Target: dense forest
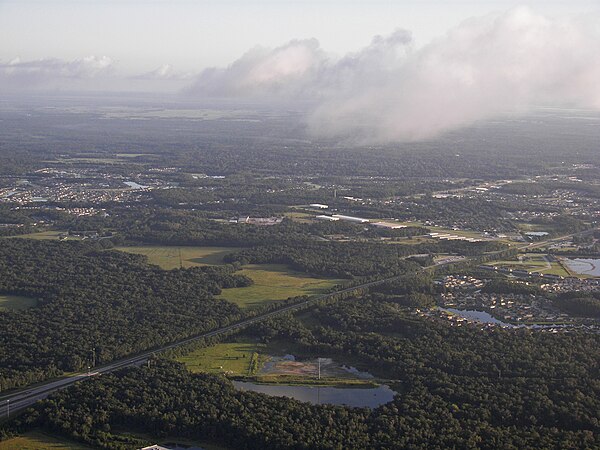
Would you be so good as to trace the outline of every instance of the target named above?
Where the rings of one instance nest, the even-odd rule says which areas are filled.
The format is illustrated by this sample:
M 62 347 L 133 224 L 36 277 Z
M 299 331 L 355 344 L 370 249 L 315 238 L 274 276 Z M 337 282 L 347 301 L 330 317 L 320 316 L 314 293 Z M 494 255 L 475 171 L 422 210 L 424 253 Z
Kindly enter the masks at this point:
M 34 382 L 69 371 L 79 370 L 90 364 L 93 358 L 97 364 L 219 327 L 238 317 L 240 313 L 236 305 L 213 298 L 224 287 L 246 286 L 253 281 L 242 275 L 236 275 L 234 266 L 204 267 L 167 271 L 148 265 L 142 257 L 121 252 L 105 251 L 99 243 L 81 242 L 56 242 L 19 239 L 3 239 L 0 248 L 0 293 L 19 295 L 37 299 L 37 306 L 27 309 L 0 312 L 0 391 Z
M 38 428 L 108 449 L 140 448 L 143 442 L 125 432 L 213 441 L 239 449 L 327 449 L 600 448 L 600 336 L 580 329 L 556 333 L 454 325 L 428 314 L 443 286 L 434 282 L 433 266 L 439 257 L 477 257 L 437 267 L 435 273 L 469 273 L 487 281 L 483 293 L 539 295 L 570 316 L 600 318 L 600 296 L 581 292 L 547 294 L 540 289 L 541 280 L 522 283 L 474 266 L 514 255 L 520 250 L 549 252 L 526 244 L 597 227 L 600 194 L 598 127 L 545 112 L 532 120 L 483 123 L 427 141 L 367 147 L 350 143 L 308 139 L 295 111 L 245 111 L 244 120 L 230 120 L 230 104 L 203 105 L 224 113 L 224 119 L 193 120 L 177 112 L 192 105 L 163 105 L 168 118 L 146 117 L 137 121 L 135 110 L 153 111 L 151 99 L 134 99 L 123 116 L 115 115 L 124 100 L 101 97 L 84 100 L 43 98 L 0 107 L 0 295 L 27 297 L 28 308 L 0 310 L 0 391 L 23 386 L 194 336 L 283 304 L 276 302 L 248 311 L 215 297 L 223 288 L 248 286 L 253 281 L 237 272 L 243 264 L 281 263 L 306 274 L 347 279 L 349 286 L 392 275 L 406 275 L 375 286 L 350 290 L 304 305 L 301 313 L 271 319 L 246 329 L 243 337 L 281 348 L 292 346 L 299 357 L 327 356 L 369 372 L 397 392 L 393 401 L 374 409 L 316 405 L 236 390 L 225 377 L 192 373 L 166 358 L 189 351 L 188 345 L 149 361 L 149 365 L 94 377 L 52 395 L 7 425 L 21 431 Z M 235 249 L 221 266 L 166 270 L 148 264 L 145 257 L 111 250 L 122 245 L 220 246 Z M 576 236 L 556 254 L 598 256 L 600 232 Z M 387 229 L 359 223 L 319 221 L 314 217 L 322 212 L 413 224 L 403 229 Z M 8 236 L 47 231 L 98 236 L 80 241 L 12 239 Z M 441 231 L 487 233 L 485 242 L 432 239 L 427 233 Z M 248 216 L 283 218 L 277 226 L 260 226 L 235 222 Z
M 353 362 L 388 381 L 397 393 L 393 401 L 374 409 L 319 405 L 235 390 L 226 379 L 211 375 L 191 374 L 177 363 L 155 360 L 149 368 L 129 369 L 81 384 L 53 396 L 25 414 L 17 426 L 23 429 L 38 427 L 107 448 L 129 448 L 134 444 L 120 436 L 125 430 L 149 433 L 157 438 L 174 435 L 194 439 L 210 439 L 236 448 L 259 449 L 411 448 L 434 449 L 459 448 L 506 449 L 529 448 L 595 448 L 600 445 L 598 361 L 599 336 L 589 334 L 551 334 L 500 330 L 481 331 L 476 327 L 458 328 L 418 318 L 398 302 L 376 296 L 321 307 L 311 315 L 310 326 L 292 317 L 282 318 L 257 325 L 248 333 L 266 341 L 294 342 L 299 351 Z

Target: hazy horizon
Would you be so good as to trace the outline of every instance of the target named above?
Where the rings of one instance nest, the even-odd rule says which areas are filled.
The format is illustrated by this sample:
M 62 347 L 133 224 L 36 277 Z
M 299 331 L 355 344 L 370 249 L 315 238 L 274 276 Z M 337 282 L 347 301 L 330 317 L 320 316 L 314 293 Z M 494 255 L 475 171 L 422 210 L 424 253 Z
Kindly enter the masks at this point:
M 310 136 L 345 139 L 350 135 L 364 144 L 421 140 L 511 111 L 523 114 L 542 106 L 600 109 L 600 91 L 595 80 L 600 79 L 600 9 L 591 2 L 529 2 L 524 7 L 513 1 L 400 3 L 375 2 L 364 5 L 331 1 L 311 2 L 301 7 L 290 2 L 194 2 L 134 1 L 97 3 L 83 0 L 0 2 L 0 92 L 17 96 L 38 93 L 145 92 L 194 100 L 219 99 L 306 108 L 305 122 Z

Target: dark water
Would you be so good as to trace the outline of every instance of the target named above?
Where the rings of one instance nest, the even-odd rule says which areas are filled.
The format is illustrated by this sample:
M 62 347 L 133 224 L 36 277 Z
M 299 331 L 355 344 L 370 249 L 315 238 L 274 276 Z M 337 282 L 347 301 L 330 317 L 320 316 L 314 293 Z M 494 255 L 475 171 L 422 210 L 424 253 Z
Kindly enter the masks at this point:
M 259 384 L 248 382 L 234 381 L 233 384 L 237 389 L 258 392 L 273 396 L 280 396 L 293 398 L 298 400 L 315 404 L 326 404 L 343 405 L 355 407 L 367 407 L 374 408 L 380 405 L 390 402 L 393 398 L 395 392 L 385 385 L 372 388 L 347 388 L 327 387 Z
M 452 308 L 440 308 L 445 311 L 451 312 L 469 320 L 474 320 L 483 323 L 488 323 L 500 325 L 509 327 L 513 327 L 514 325 L 501 321 L 486 312 L 474 310 L 460 310 Z

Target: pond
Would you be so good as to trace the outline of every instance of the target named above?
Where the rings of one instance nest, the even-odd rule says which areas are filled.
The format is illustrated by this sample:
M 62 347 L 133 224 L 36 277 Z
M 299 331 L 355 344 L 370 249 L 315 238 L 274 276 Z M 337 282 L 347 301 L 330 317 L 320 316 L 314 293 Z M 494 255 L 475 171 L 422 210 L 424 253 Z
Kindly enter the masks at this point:
M 237 389 L 262 393 L 272 396 L 289 397 L 301 401 L 308 402 L 314 404 L 323 404 L 344 405 L 354 407 L 368 407 L 373 408 L 389 402 L 393 399 L 395 392 L 386 385 L 370 388 L 346 388 L 315 386 L 281 385 L 259 384 L 251 382 L 234 381 L 233 384 Z
M 439 308 L 443 311 L 449 312 L 460 316 L 466 319 L 471 320 L 477 321 L 483 323 L 487 323 L 499 325 L 509 327 L 514 327 L 514 325 L 501 321 L 497 319 L 490 314 L 486 312 L 474 310 L 460 310 L 452 308 Z
M 452 308 L 439 308 L 440 310 L 453 313 L 466 319 L 482 323 L 486 323 L 498 325 L 509 328 L 547 329 L 552 329 L 556 330 L 575 327 L 575 324 L 568 323 L 548 324 L 513 324 L 500 321 L 488 313 L 486 312 L 474 310 L 460 310 Z
M 585 275 L 600 276 L 600 259 L 596 259 L 578 258 L 570 259 L 566 258 L 563 260 L 569 269 L 578 274 Z

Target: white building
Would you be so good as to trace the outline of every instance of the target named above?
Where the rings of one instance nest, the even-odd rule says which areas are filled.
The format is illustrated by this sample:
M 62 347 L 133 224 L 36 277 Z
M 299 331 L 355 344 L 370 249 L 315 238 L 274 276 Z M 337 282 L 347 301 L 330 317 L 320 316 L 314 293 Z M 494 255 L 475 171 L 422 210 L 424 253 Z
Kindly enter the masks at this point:
M 331 217 L 334 217 L 340 220 L 358 223 L 368 223 L 369 219 L 362 218 L 350 216 L 342 215 L 334 215 Z
M 340 220 L 340 219 L 334 216 L 323 215 L 319 215 L 314 218 L 318 220 L 332 221 L 336 221 Z
M 406 228 L 406 226 L 401 224 L 384 222 L 376 222 L 371 224 L 372 225 L 376 227 L 392 229 L 397 229 Z

